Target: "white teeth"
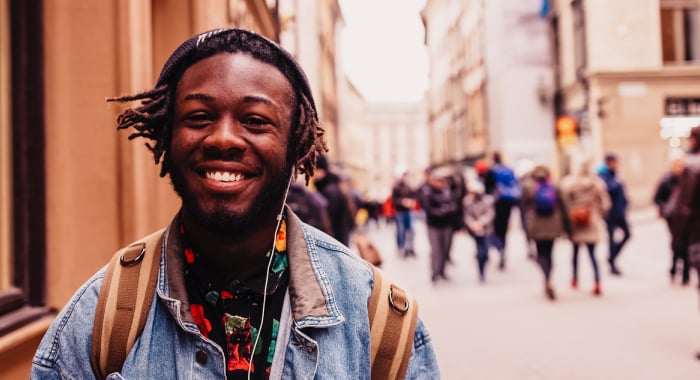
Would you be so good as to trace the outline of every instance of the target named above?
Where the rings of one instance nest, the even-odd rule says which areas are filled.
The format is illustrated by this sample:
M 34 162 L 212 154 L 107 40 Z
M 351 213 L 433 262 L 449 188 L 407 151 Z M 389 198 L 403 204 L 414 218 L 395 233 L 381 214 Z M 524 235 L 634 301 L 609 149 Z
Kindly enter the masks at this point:
M 207 171 L 205 174 L 206 178 L 221 182 L 235 182 L 240 181 L 243 177 L 241 173 L 222 172 L 216 171 L 218 172 Z

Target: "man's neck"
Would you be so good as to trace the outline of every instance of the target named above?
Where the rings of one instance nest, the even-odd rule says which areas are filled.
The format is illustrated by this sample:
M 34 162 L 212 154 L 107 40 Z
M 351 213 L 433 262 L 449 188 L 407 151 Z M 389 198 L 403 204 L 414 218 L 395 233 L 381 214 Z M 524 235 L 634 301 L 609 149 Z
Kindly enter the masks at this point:
M 242 236 L 238 234 L 224 234 L 207 228 L 183 209 L 181 214 L 183 223 L 189 240 L 194 250 L 201 255 L 216 268 L 219 274 L 225 277 L 232 277 L 242 280 L 249 279 L 262 270 L 267 264 L 266 253 L 272 248 L 275 237 L 276 220 L 273 216 L 268 222 L 261 223 L 261 227 Z

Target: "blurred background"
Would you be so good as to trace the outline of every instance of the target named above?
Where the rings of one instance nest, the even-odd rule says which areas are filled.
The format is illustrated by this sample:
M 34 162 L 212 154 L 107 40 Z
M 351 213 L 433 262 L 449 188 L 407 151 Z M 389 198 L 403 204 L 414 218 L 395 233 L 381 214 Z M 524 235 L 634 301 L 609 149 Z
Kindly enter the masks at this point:
M 27 378 L 35 348 L 52 319 L 78 287 L 103 265 L 117 248 L 168 223 L 180 203 L 142 143 L 117 132 L 115 119 L 123 106 L 105 103 L 106 98 L 150 89 L 170 52 L 191 35 L 221 26 L 252 29 L 276 41 L 296 56 L 308 75 L 329 144 L 328 160 L 364 202 L 381 204 L 387 200 L 399 172 L 408 172 L 410 184 L 419 185 L 426 167 L 442 166 L 468 174 L 477 162 L 498 151 L 509 165 L 525 161 L 549 165 L 557 179 L 568 173 L 572 157 L 583 154 L 600 163 L 606 152 L 616 152 L 631 206 L 633 238 L 627 260 L 630 275 L 607 286 L 605 299 L 564 302 L 555 308 L 540 299 L 537 271 L 528 264 L 517 220 L 511 237 L 514 264 L 487 289 L 478 288 L 474 278 L 473 247 L 466 235 L 455 236 L 453 282 L 436 288 L 429 280 L 427 242 L 419 219 L 416 229 L 417 260 L 408 262 L 395 256 L 393 225 L 379 222 L 367 232 L 385 256 L 384 268 L 426 301 L 421 311 L 433 335 L 446 379 L 508 379 L 699 378 L 700 366 L 691 353 L 699 348 L 697 293 L 694 287 L 674 288 L 668 285 L 668 235 L 652 206 L 652 196 L 675 151 L 684 150 L 690 127 L 700 124 L 700 0 L 0 0 L 0 379 Z

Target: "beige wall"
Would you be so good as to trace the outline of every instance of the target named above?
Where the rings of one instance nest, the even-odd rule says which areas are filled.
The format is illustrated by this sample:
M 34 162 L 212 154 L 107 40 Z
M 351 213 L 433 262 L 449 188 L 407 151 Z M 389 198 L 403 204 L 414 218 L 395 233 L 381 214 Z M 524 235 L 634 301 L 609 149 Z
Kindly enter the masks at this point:
M 73 2 L 69 0 L 46 1 L 45 16 L 46 139 L 47 233 L 48 302 L 50 306 L 61 308 L 76 288 L 104 263 L 107 258 L 120 244 L 120 170 L 117 159 L 120 152 L 120 136 L 116 133 L 113 110 L 104 101 L 105 97 L 118 94 L 119 83 L 115 61 L 119 60 L 117 42 L 119 23 L 113 11 L 119 1 Z
M 661 58 L 660 21 L 658 0 L 586 0 L 584 4 L 586 13 L 586 36 L 588 41 L 588 68 L 590 72 L 601 71 L 627 71 L 656 69 L 660 68 Z

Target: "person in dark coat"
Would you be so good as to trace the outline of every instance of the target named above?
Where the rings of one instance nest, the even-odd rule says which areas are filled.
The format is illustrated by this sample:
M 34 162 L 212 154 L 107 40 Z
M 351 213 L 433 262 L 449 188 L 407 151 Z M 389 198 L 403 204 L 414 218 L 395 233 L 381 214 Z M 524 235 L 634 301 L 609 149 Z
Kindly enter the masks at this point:
M 286 203 L 301 220 L 309 224 L 330 235 L 332 231 L 328 209 L 328 202 L 322 195 L 317 192 L 312 191 L 302 184 L 298 182 L 293 182 L 290 187 Z
M 617 175 L 617 167 L 618 161 L 617 156 L 613 153 L 607 153 L 605 157 L 605 165 L 601 170 L 599 174 L 600 178 L 605 182 L 611 202 L 611 207 L 605 219 L 607 227 L 609 243 L 609 251 L 608 262 L 610 266 L 611 274 L 620 276 L 621 273 L 616 263 L 622 249 L 629 239 L 631 235 L 629 226 L 626 215 L 628 203 L 624 185 L 619 179 Z M 623 232 L 623 237 L 618 242 L 615 238 L 615 234 L 618 229 Z
M 695 268 L 700 278 L 700 126 L 692 128 L 688 139 L 689 151 L 685 158 L 684 168 L 679 180 L 677 187 L 672 196 L 675 200 L 675 204 L 671 213 L 672 243 L 674 249 L 683 247 L 687 249 L 690 265 Z M 696 353 L 696 358 L 700 360 L 700 353 Z
M 671 235 L 673 234 L 673 230 L 671 222 L 671 213 L 676 202 L 676 199 L 672 197 L 683 173 L 684 165 L 684 161 L 682 157 L 674 157 L 671 162 L 671 169 L 663 175 L 657 186 L 653 200 L 658 210 L 659 215 L 666 220 Z M 688 260 L 688 256 L 687 247 L 683 246 L 679 247 L 675 247 L 671 244 L 672 255 L 670 273 L 671 282 L 674 282 L 675 276 L 677 272 L 677 264 L 679 260 L 682 265 L 682 285 L 686 285 L 689 283 L 690 271 L 690 266 Z
M 324 155 L 317 158 L 316 169 L 313 179 L 315 186 L 328 202 L 328 212 L 330 217 L 332 236 L 345 245 L 349 245 L 350 235 L 354 227 L 354 207 L 352 197 L 342 189 L 341 178 L 330 170 L 327 158 Z
M 448 180 L 451 174 L 449 168 L 439 168 L 431 171 L 427 177 L 427 181 L 419 190 L 419 202 L 425 212 L 428 231 L 428 236 L 431 248 L 431 279 L 433 283 L 441 279 L 447 279 L 445 272 L 445 266 L 451 249 L 455 218 L 458 214 L 458 207 L 462 207 L 457 202 L 455 197 L 451 190 Z

